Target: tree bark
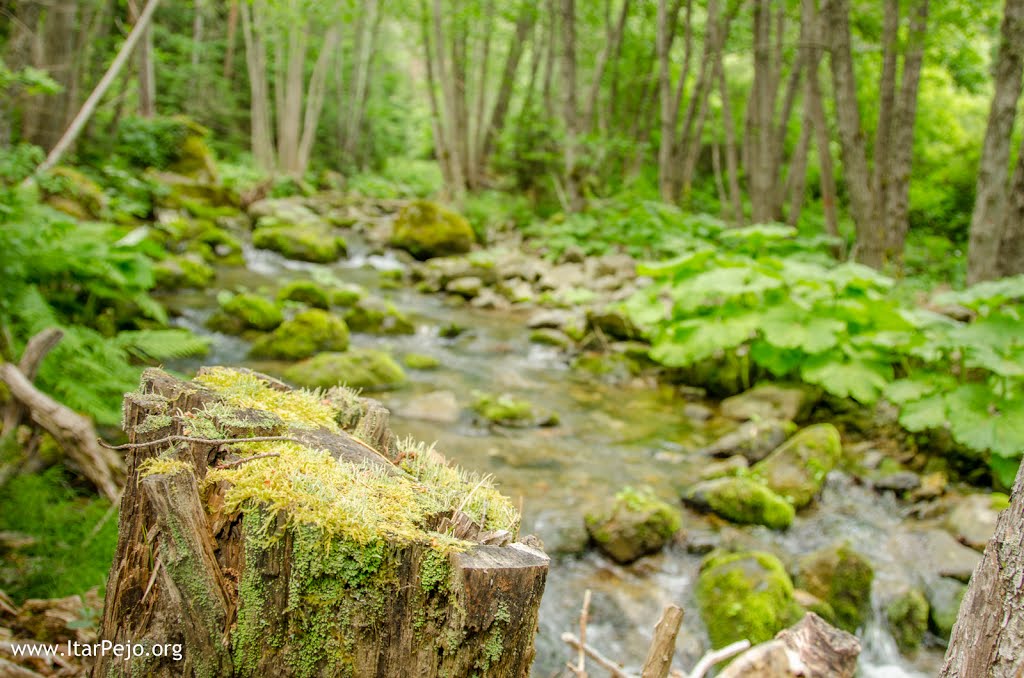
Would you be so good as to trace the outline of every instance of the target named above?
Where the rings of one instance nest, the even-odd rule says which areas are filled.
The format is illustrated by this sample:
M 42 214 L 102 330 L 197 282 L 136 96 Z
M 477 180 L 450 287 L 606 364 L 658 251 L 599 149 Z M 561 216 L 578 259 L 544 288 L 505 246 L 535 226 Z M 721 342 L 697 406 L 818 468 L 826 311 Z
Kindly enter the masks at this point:
M 262 0 L 254 0 L 250 9 L 250 3 L 244 1 L 240 3 L 243 33 L 246 50 L 246 61 L 250 84 L 251 145 L 253 154 L 258 166 L 265 171 L 272 172 L 275 168 L 269 94 L 267 63 L 267 50 L 264 40 Z
M 719 678 L 853 678 L 861 646 L 856 637 L 830 625 L 813 613 L 807 613 L 799 623 L 778 633 L 773 640 L 757 645 L 738 657 L 718 674 Z
M 1011 182 L 1004 217 L 1003 231 L 1000 238 L 999 255 L 996 266 L 1000 274 L 1004 276 L 1010 276 L 1024 274 L 1024 140 L 1018 153 L 1016 169 Z
M 1024 670 L 1024 527 L 1024 465 L 1020 466 L 1011 495 L 1010 505 L 999 516 L 994 534 L 987 544 L 983 557 L 975 569 L 960 607 L 957 620 L 953 628 L 940 678 L 982 677 L 993 678 L 1018 678 Z
M 806 91 L 804 103 L 806 123 L 813 127 L 820 173 L 821 202 L 825 217 L 826 232 L 838 241 L 832 251 L 837 257 L 844 254 L 842 246 L 838 243 L 840 236 L 838 225 L 837 191 L 834 176 L 831 149 L 831 136 L 824 108 L 819 77 L 819 66 L 822 50 L 818 45 L 823 42 L 824 30 L 813 0 L 802 0 L 802 23 L 804 24 L 808 41 Z
M 227 21 L 225 53 L 222 70 L 222 74 L 224 79 L 229 81 L 233 79 L 234 69 L 234 60 L 236 37 L 239 15 L 239 0 L 230 0 Z
M 994 66 L 994 90 L 980 162 L 975 203 L 971 221 L 968 252 L 968 284 L 999 277 L 1002 267 L 999 263 L 1005 220 L 1012 130 L 1022 89 L 1022 77 L 1024 73 L 1024 0 L 1006 0 L 1001 30 L 1000 48 Z
M 118 543 L 108 583 L 100 638 L 115 642 L 182 643 L 185 660 L 148 656 L 125 662 L 109 654 L 99 658 L 93 676 L 282 676 L 347 673 L 382 677 L 468 675 L 478 670 L 495 677 L 526 677 L 533 658 L 533 639 L 549 560 L 542 552 L 524 544 L 486 545 L 486 533 L 475 532 L 454 512 L 446 525 L 475 544 L 464 552 L 441 556 L 428 544 L 402 542 L 383 535 L 372 558 L 360 562 L 361 546 L 334 537 L 322 544 L 282 512 L 273 517 L 253 503 L 230 515 L 222 506 L 224 487 L 202 483 L 209 469 L 226 455 L 220 445 L 187 441 L 175 448 L 165 438 L 183 432 L 192 413 L 226 406 L 217 395 L 196 384 L 182 382 L 159 370 L 146 370 L 141 391 L 126 395 L 125 426 L 134 447 L 129 454 L 129 479 L 121 506 Z M 399 474 L 389 457 L 386 420 L 372 422 L 378 434 L 361 443 L 350 433 L 293 429 L 266 412 L 235 410 L 254 424 L 240 429 L 238 435 L 286 435 L 328 451 L 337 463 L 367 466 L 368 473 Z M 177 471 L 141 476 L 138 465 L 158 455 L 185 462 Z M 357 406 L 345 414 L 346 430 L 357 432 L 369 412 Z M 325 558 L 354 549 L 345 571 L 319 566 Z M 420 576 L 432 562 L 440 582 L 428 582 Z M 146 425 L 152 416 L 169 417 L 168 425 Z M 267 377 L 272 388 L 288 388 Z M 362 575 L 371 566 L 379 576 Z
M 563 178 L 568 204 L 568 209 L 573 212 L 579 212 L 584 206 L 580 160 L 579 136 L 581 132 L 581 122 L 577 99 L 576 19 L 575 0 L 560 0 L 561 50 L 562 92 L 562 111 L 565 136 L 563 147 Z
M 136 59 L 138 90 L 138 115 L 142 117 L 152 117 L 156 114 L 155 70 L 153 59 L 153 46 L 152 29 L 146 28 L 136 52 Z M 132 21 L 137 22 L 139 18 L 137 6 L 134 1 L 129 3 L 129 8 Z

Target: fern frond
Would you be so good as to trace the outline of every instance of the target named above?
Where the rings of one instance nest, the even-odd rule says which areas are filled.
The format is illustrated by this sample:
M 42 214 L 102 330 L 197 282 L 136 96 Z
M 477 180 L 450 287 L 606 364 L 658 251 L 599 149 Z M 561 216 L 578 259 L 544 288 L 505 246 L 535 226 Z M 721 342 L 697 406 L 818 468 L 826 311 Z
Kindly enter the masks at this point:
M 205 355 L 209 348 L 209 340 L 195 335 L 190 331 L 183 329 L 167 329 L 163 330 L 121 331 L 114 339 L 117 345 L 139 359 L 166 360 Z

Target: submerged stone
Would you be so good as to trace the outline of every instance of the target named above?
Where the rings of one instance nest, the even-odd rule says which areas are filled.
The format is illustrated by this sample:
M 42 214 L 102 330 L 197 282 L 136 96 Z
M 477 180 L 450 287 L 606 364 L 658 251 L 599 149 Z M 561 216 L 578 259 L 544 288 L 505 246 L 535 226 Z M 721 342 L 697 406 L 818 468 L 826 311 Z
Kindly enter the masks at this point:
M 790 526 L 795 516 L 795 510 L 791 504 L 760 482 L 746 477 L 722 477 L 700 482 L 689 488 L 683 495 L 683 500 L 699 510 L 710 511 L 730 521 L 742 524 L 759 524 L 775 529 L 784 529 Z
M 953 579 L 945 577 L 941 577 L 927 583 L 925 587 L 925 592 L 929 606 L 929 627 L 942 638 L 948 640 L 957 618 L 962 601 L 967 589 L 967 585 Z
M 917 650 L 921 643 L 928 628 L 929 613 L 930 609 L 927 599 L 922 592 L 916 589 L 908 589 L 889 602 L 886 608 L 886 614 L 889 630 L 901 652 L 905 654 L 911 654 Z
M 808 554 L 800 560 L 796 580 L 798 586 L 828 603 L 835 610 L 835 626 L 854 634 L 865 623 L 870 612 L 872 583 L 874 576 L 873 568 L 864 556 L 856 552 L 846 542 Z
M 384 390 L 397 387 L 405 383 L 406 379 L 405 373 L 392 357 L 385 352 L 371 349 L 354 349 L 347 352 L 323 352 L 290 367 L 285 373 L 285 378 L 301 387 L 326 389 L 335 386 L 346 386 L 353 389 L 376 390 Z
M 460 215 L 437 204 L 426 200 L 417 200 L 406 205 L 399 214 L 395 221 L 391 244 L 412 254 L 416 259 L 425 260 L 435 257 L 466 253 L 470 250 L 475 240 L 475 235 L 468 221 Z
M 328 309 L 331 304 L 329 293 L 321 286 L 311 280 L 294 280 L 285 284 L 278 292 L 277 297 L 279 301 L 291 301 L 303 304 L 315 308 Z
M 263 337 L 256 341 L 251 350 L 252 357 L 294 360 L 308 357 L 323 351 L 344 351 L 349 346 L 349 332 L 345 322 L 340 318 L 320 309 L 311 309 L 299 313 L 293 318 L 284 322 L 270 334 Z
M 832 424 L 818 424 L 801 430 L 785 443 L 752 467 L 752 473 L 762 479 L 773 491 L 787 499 L 798 509 L 808 505 L 821 489 L 829 472 L 834 468 L 842 453 L 840 435 Z
M 435 357 L 427 354 L 411 353 L 406 353 L 402 359 L 406 366 L 412 369 L 427 370 L 432 370 L 441 366 L 441 361 Z
M 220 304 L 220 310 L 212 315 L 206 324 L 212 329 L 229 334 L 240 334 L 245 331 L 250 330 L 268 331 L 278 327 L 283 321 L 282 311 L 273 302 L 259 295 L 248 293 L 242 293 L 231 297 Z
M 788 385 L 772 383 L 761 383 L 742 393 L 725 399 L 721 404 L 721 411 L 724 416 L 739 420 L 760 420 L 773 419 L 796 421 L 806 416 L 819 397 L 818 389 L 802 385 Z
M 681 517 L 675 508 L 657 498 L 649 488 L 635 489 L 628 487 L 616 494 L 610 508 L 602 513 L 588 514 L 585 518 L 585 524 L 590 537 L 600 550 L 619 563 L 630 563 L 645 555 L 661 550 L 681 526 Z

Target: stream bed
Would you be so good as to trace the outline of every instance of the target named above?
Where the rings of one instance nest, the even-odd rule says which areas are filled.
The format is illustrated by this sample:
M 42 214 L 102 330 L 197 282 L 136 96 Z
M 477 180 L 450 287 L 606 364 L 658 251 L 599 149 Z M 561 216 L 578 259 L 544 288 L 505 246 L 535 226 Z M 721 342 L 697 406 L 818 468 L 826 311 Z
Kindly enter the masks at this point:
M 773 551 L 786 562 L 844 538 L 870 559 L 875 569 L 875 594 L 928 575 L 918 571 L 923 555 L 910 546 L 921 522 L 908 517 L 909 506 L 857 484 L 841 472 L 832 472 L 817 505 L 800 513 L 788 531 L 732 526 L 684 511 L 685 537 L 661 553 L 623 567 L 590 550 L 580 555 L 557 555 L 585 538 L 581 518 L 590 508 L 600 506 L 625 485 L 649 485 L 664 499 L 674 501 L 682 487 L 695 481 L 708 458 L 694 452 L 737 425 L 718 416 L 699 422 L 683 414 L 684 400 L 669 387 L 643 382 L 612 385 L 575 374 L 559 349 L 530 343 L 524 312 L 496 312 L 451 305 L 441 297 L 417 293 L 407 286 L 387 290 L 380 271 L 401 268 L 401 262 L 388 255 L 367 255 L 368 248 L 353 237 L 348 260 L 324 266 L 294 262 L 267 251 L 246 247 L 246 268 L 220 269 L 215 288 L 177 292 L 163 299 L 179 315 L 178 323 L 212 339 L 211 352 L 200 360 L 180 361 L 169 366 L 187 373 L 201 364 L 243 365 L 279 376 L 285 364 L 247 359 L 248 341 L 206 330 L 204 322 L 217 307 L 217 290 L 243 288 L 272 292 L 290 279 L 331 275 L 390 300 L 417 323 L 415 335 L 385 337 L 353 334 L 352 346 L 386 349 L 399 358 L 406 353 L 428 354 L 440 360 L 438 370 L 408 370 L 409 384 L 401 390 L 371 394 L 391 409 L 393 431 L 429 442 L 455 463 L 494 477 L 497 486 L 523 509 L 522 534 L 538 534 L 553 556 L 542 606 L 534 676 L 561 676 L 571 653 L 558 637 L 565 631 L 575 631 L 585 589 L 593 592 L 587 641 L 634 672 L 642 663 L 654 625 L 666 603 L 676 603 L 687 611 L 677 645 L 676 667 L 692 667 L 709 646 L 693 595 L 703 551 L 722 544 Z M 899 654 L 877 603 L 870 623 L 859 633 L 864 647 L 860 660 L 860 675 L 871 678 L 935 675 L 941 662 L 941 648 L 922 648 L 912 662 Z M 559 415 L 558 427 L 508 430 L 477 424 L 468 409 L 474 391 L 507 392 Z M 453 394 L 461 409 L 454 424 L 404 416 L 411 399 L 440 390 Z M 453 323 L 467 329 L 455 338 L 442 338 L 437 329 Z

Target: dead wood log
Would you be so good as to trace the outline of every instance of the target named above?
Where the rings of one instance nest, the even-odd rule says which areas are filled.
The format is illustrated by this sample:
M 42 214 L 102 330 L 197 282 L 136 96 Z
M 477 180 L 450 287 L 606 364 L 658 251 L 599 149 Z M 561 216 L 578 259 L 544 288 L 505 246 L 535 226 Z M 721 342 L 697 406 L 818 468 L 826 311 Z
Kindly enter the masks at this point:
M 641 672 L 641 678 L 666 678 L 669 673 L 675 651 L 676 638 L 683 619 L 683 611 L 679 606 L 669 605 L 664 610 L 655 627 L 653 640 L 649 648 L 647 657 Z
M 516 677 L 528 675 L 534 654 L 533 640 L 549 560 L 543 552 L 521 542 L 502 546 L 479 543 L 462 552 L 446 551 L 427 541 L 409 540 L 383 533 L 363 544 L 290 520 L 287 510 L 272 512 L 253 500 L 233 512 L 224 507 L 227 481 L 207 482 L 207 474 L 239 451 L 224 444 L 237 437 L 286 437 L 329 452 L 337 464 L 352 464 L 380 476 L 408 477 L 388 458 L 390 450 L 380 450 L 344 432 L 297 427 L 266 411 L 236 409 L 225 417 L 222 396 L 196 382 L 183 382 L 157 369 L 148 369 L 139 391 L 125 396 L 124 423 L 132 447 L 128 452 L 128 480 L 121 505 L 118 544 L 108 583 L 100 638 L 117 643 L 181 644 L 186 658 L 177 663 L 168 657 L 143 657 L 128 664 L 112 657 L 99 657 L 93 676 L 318 676 L 351 675 L 435 677 L 473 675 Z M 199 415 L 212 417 L 226 440 L 200 438 L 201 442 L 173 438 L 189 435 Z M 167 471 L 141 472 L 140 464 L 154 458 L 171 461 Z M 257 463 L 275 469 L 286 459 L 267 457 Z M 372 439 L 387 448 L 394 437 L 383 433 Z M 467 529 L 466 538 L 480 542 L 487 533 Z M 351 430 L 361 430 L 358 421 L 346 421 Z M 288 387 L 266 380 L 271 389 Z
M 756 646 L 738 657 L 719 674 L 717 678 L 853 678 L 856 668 L 856 661 L 861 649 L 859 641 L 853 635 L 831 626 L 814 613 L 808 613 L 797 624 L 778 633 L 774 639 Z

